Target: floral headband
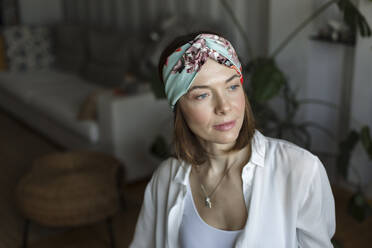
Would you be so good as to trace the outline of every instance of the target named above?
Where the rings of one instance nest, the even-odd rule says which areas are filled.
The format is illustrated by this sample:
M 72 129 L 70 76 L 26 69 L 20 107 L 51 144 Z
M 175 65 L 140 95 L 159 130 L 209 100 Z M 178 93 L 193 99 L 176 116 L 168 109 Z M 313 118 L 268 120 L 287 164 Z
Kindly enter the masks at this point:
M 240 76 L 241 83 L 243 83 L 242 68 L 236 53 L 231 43 L 222 37 L 212 34 L 200 34 L 191 41 L 177 49 L 168 57 L 163 67 L 163 80 L 165 83 L 165 92 L 169 103 L 172 109 L 173 109 L 176 103 L 180 97 L 186 94 L 196 75 L 208 58 L 210 58 L 221 64 L 228 66 L 236 70 Z

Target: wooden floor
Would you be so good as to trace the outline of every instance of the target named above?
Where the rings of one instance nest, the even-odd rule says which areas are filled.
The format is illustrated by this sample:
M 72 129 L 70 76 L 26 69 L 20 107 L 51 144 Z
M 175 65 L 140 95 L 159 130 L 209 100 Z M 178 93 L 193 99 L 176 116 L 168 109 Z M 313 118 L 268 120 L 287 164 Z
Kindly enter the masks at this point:
M 56 150 L 56 148 L 36 134 L 18 122 L 10 118 L 1 111 L 0 112 L 0 167 L 1 165 L 0 175 L 0 248 L 8 248 L 19 247 L 21 238 L 23 225 L 22 219 L 16 208 L 14 201 L 14 192 L 16 183 L 19 179 L 28 169 L 33 159 L 39 156 Z M 30 238 L 37 238 L 37 233 L 43 233 L 43 231 L 38 231 L 31 234 Z
M 336 210 L 336 230 L 335 239 L 341 243 L 343 248 L 368 248 L 372 247 L 372 215 L 365 221 L 361 223 L 357 221 L 349 215 L 347 213 L 347 204 L 352 194 L 344 189 L 340 188 L 341 187 L 332 186 L 333 192 L 335 198 Z M 372 207 L 372 201 L 370 200 L 370 204 Z
M 14 200 L 14 189 L 17 181 L 27 170 L 32 160 L 41 155 L 58 150 L 58 147 L 54 146 L 45 139 L 25 126 L 0 111 L 0 166 L 1 166 L 0 177 L 0 248 L 21 247 L 22 237 L 23 220 L 17 210 Z M 30 248 L 63 247 L 109 247 L 109 242 L 106 222 L 84 227 L 72 229 L 49 229 L 32 223 L 30 234 Z M 347 214 L 346 209 L 350 193 L 333 185 L 333 191 L 336 201 L 337 228 L 335 238 L 342 244 L 344 248 L 365 248 L 372 247 L 372 217 L 363 223 L 359 223 Z M 131 185 L 127 185 L 123 190 L 126 196 L 127 207 L 116 215 L 113 222 L 116 237 L 117 247 L 128 247 L 133 235 L 135 223 L 140 209 L 143 194 L 147 181 L 143 181 Z

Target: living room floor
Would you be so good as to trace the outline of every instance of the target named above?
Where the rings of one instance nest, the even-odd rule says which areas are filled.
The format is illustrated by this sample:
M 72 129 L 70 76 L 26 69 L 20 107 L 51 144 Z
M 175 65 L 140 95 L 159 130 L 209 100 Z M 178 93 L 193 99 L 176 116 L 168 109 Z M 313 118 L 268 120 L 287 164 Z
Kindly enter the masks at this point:
M 31 161 L 40 156 L 48 153 L 60 150 L 58 146 L 52 144 L 48 140 L 20 122 L 14 119 L 0 109 L 0 158 L 1 162 L 0 185 L 0 248 L 21 247 L 23 226 L 23 220 L 14 203 L 14 189 L 19 178 L 26 172 L 30 165 Z M 109 241 L 106 223 L 102 222 L 89 226 L 79 228 L 67 229 L 49 229 L 32 223 L 29 235 L 29 247 L 33 248 L 60 247 L 109 247 Z M 343 248 L 362 248 L 371 247 L 372 239 L 372 216 L 363 223 L 359 223 L 349 216 L 346 211 L 347 203 L 351 193 L 332 185 L 333 191 L 336 201 L 336 218 L 337 228 L 335 238 L 341 243 Z M 123 189 L 126 200 L 126 208 L 118 213 L 115 217 L 113 223 L 114 225 L 117 247 L 127 247 L 132 238 L 136 221 L 140 208 L 145 187 L 148 181 L 146 180 L 134 184 L 126 185 Z

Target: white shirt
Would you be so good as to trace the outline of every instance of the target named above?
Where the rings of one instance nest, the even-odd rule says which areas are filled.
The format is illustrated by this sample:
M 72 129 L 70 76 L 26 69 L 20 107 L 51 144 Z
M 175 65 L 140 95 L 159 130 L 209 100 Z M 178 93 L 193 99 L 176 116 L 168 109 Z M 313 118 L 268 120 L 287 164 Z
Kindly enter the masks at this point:
M 252 143 L 252 152 L 250 161 L 243 168 L 242 173 L 243 191 L 248 217 L 242 233 L 238 236 L 235 247 L 264 248 L 324 248 L 333 247 L 330 241 L 335 232 L 335 212 L 334 199 L 326 172 L 322 164 L 318 158 L 309 152 L 287 141 L 266 137 L 256 130 Z M 184 205 L 191 165 L 173 158 L 169 158 L 162 163 L 154 173 L 146 188 L 143 202 L 130 248 L 152 248 L 175 248 L 179 247 L 179 230 L 182 219 Z

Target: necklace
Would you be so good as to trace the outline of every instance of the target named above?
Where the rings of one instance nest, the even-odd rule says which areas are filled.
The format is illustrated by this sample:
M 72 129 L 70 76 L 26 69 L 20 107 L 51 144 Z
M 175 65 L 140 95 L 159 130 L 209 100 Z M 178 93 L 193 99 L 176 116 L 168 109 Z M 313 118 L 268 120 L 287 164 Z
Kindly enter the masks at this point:
M 201 188 L 204 195 L 204 202 L 206 207 L 211 208 L 212 208 L 212 204 L 211 199 L 212 195 L 213 195 L 220 184 L 224 178 L 228 173 L 231 168 L 232 168 L 234 164 L 233 164 L 226 170 L 224 174 L 219 181 L 211 193 L 209 195 L 207 192 L 204 185 L 201 182 Z

